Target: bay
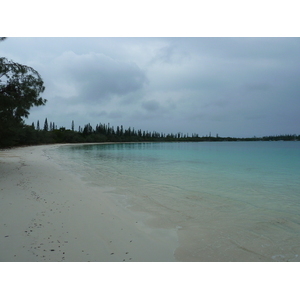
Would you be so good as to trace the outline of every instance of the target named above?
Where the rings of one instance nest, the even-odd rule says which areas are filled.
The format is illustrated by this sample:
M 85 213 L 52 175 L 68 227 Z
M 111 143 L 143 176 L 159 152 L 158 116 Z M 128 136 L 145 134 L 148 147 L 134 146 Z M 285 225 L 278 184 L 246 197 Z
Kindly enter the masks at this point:
M 141 143 L 74 145 L 60 147 L 56 150 L 61 156 L 61 164 L 90 184 L 114 194 L 120 203 L 129 209 L 147 213 L 150 217 L 144 221 L 150 226 L 165 228 L 178 228 L 179 246 L 175 253 L 178 260 L 187 261 L 299 261 L 300 243 L 300 142 L 201 142 L 175 143 Z

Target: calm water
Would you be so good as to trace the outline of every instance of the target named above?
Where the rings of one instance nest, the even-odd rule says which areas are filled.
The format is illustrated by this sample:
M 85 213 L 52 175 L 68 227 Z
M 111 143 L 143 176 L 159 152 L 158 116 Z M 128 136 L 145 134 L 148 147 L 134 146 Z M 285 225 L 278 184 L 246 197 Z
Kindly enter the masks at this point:
M 120 198 L 127 205 L 133 209 L 152 213 L 155 217 L 148 222 L 152 226 L 178 228 L 179 238 L 183 245 L 176 254 L 183 260 L 218 261 L 300 261 L 300 142 L 207 142 L 203 143 L 150 143 L 68 146 L 57 148 L 62 158 L 61 163 L 90 183 L 106 189 Z

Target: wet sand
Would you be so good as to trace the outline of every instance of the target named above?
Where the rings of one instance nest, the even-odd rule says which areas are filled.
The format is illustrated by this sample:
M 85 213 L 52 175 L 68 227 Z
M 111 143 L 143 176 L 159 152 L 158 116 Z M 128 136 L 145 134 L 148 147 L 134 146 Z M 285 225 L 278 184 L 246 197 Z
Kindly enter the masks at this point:
M 58 165 L 54 157 L 47 156 L 45 150 L 59 145 L 45 145 L 41 146 L 23 147 L 0 151 L 0 262 L 25 262 L 44 261 L 59 262 L 63 261 L 72 262 L 135 262 L 159 262 L 176 261 L 174 253 L 178 245 L 178 240 L 176 228 L 172 229 L 151 227 L 144 222 L 149 217 L 144 213 L 136 212 L 126 208 L 109 193 L 94 186 L 90 186 L 75 175 Z

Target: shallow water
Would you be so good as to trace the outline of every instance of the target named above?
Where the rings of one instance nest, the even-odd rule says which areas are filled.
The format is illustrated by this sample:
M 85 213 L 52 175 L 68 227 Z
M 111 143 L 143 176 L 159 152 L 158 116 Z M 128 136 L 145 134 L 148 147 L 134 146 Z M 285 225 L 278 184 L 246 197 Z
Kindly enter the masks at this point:
M 125 205 L 136 211 L 145 211 L 154 217 L 147 220 L 148 225 L 166 228 L 178 228 L 180 246 L 174 253 L 179 260 L 190 261 L 300 261 L 300 142 L 202 142 L 200 143 L 143 143 L 98 145 L 66 146 L 57 149 L 61 158 L 61 164 L 91 184 L 96 185 L 114 194 Z

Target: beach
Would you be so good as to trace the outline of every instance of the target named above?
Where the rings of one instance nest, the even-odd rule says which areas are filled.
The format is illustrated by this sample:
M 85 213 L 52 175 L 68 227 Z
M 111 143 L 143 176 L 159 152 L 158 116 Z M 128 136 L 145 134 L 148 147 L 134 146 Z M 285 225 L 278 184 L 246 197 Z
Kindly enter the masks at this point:
M 14 148 L 0 151 L 0 262 L 7 262 L 173 262 L 220 262 L 299 261 L 299 222 L 298 187 L 299 169 L 295 162 L 298 155 L 298 144 L 223 143 L 219 144 L 204 143 L 198 144 L 122 144 L 109 143 L 105 144 L 57 144 Z
M 62 145 L 42 145 L 16 148 L 0 151 L 0 223 L 0 262 L 32 262 L 41 261 L 60 262 L 64 261 L 69 262 L 161 262 L 176 261 L 174 253 L 178 245 L 177 228 L 150 227 L 145 221 L 152 217 L 144 213 L 130 210 L 114 195 L 96 186 L 92 186 L 80 179 L 77 175 L 62 167 L 58 164 L 54 156 L 48 156 L 45 150 L 58 147 Z

